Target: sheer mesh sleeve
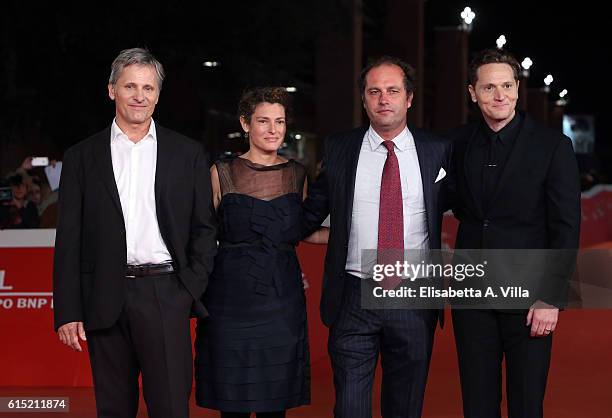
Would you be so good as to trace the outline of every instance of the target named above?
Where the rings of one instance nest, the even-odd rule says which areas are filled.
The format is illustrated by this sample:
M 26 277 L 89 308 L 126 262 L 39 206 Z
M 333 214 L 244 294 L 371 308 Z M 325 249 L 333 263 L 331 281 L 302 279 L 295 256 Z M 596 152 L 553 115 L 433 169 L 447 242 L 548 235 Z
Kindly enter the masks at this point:
M 305 178 L 305 167 L 293 160 L 284 163 L 268 166 L 257 164 L 243 158 L 238 157 L 228 161 L 215 162 L 218 171 L 222 196 L 231 193 L 243 194 L 262 200 L 271 200 L 283 195 L 291 193 L 296 193 L 302 196 Z

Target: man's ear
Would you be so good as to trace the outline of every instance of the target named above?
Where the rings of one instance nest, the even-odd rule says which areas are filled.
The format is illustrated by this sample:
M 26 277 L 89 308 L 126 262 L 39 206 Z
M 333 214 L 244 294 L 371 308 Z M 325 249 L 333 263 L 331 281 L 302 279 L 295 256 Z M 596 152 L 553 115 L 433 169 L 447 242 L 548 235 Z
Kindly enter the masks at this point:
M 471 97 L 472 102 L 477 103 L 477 98 L 476 96 L 474 87 L 472 85 L 468 85 L 468 90 Z
M 108 84 L 108 95 L 110 99 L 114 101 L 115 99 L 114 85 L 110 84 Z

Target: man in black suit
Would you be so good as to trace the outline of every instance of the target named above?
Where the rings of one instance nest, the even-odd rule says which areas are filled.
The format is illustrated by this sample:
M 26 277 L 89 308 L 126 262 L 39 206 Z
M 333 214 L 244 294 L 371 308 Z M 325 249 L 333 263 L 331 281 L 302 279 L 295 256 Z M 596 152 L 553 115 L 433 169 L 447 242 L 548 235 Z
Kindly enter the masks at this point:
M 460 222 L 456 244 L 456 249 L 519 249 L 528 254 L 537 254 L 533 249 L 551 249 L 552 258 L 560 251 L 572 254 L 579 242 L 580 208 L 580 189 L 578 169 L 570 140 L 559 132 L 543 127 L 527 115 L 516 110 L 520 68 L 516 59 L 504 51 L 493 49 L 479 52 L 470 65 L 468 88 L 472 101 L 478 105 L 482 114 L 482 120 L 459 128 L 449 135 L 454 141 L 458 199 L 453 210 Z M 506 362 L 508 413 L 511 418 L 543 417 L 542 406 L 549 367 L 553 333 L 556 326 L 567 283 L 549 276 L 533 289 L 549 287 L 549 291 L 534 296 L 535 303 L 523 310 L 487 309 L 453 309 L 453 322 L 460 369 L 464 416 L 472 418 L 500 417 L 502 357 Z M 514 280 L 521 280 L 520 273 Z
M 208 158 L 200 144 L 154 123 L 152 116 L 159 97 L 164 75 L 163 67 L 147 50 L 135 48 L 122 51 L 113 62 L 108 87 L 109 96 L 115 103 L 116 114 L 111 126 L 68 149 L 65 154 L 59 195 L 59 220 L 56 238 L 54 272 L 54 299 L 55 327 L 62 342 L 77 351 L 82 351 L 79 340 L 87 340 L 93 376 L 98 417 L 136 417 L 138 406 L 140 373 L 149 416 L 163 418 L 184 418 L 189 416 L 188 403 L 192 385 L 192 360 L 189 316 L 191 311 L 203 317 L 207 314 L 199 299 L 206 287 L 216 247 Z
M 368 65 L 361 73 L 360 86 L 364 107 L 370 120 L 370 126 L 330 136 L 325 140 L 325 155 L 318 178 L 311 186 L 305 203 L 304 232 L 309 235 L 330 213 L 330 236 L 326 255 L 321 310 L 322 320 L 330 329 L 328 346 L 333 368 L 336 399 L 334 414 L 336 418 L 367 418 L 372 416 L 371 397 L 375 369 L 380 353 L 383 372 L 382 397 L 382 417 L 420 417 L 438 311 L 434 310 L 388 309 L 363 309 L 360 302 L 361 282 L 372 277 L 372 268 L 381 254 L 394 249 L 424 250 L 440 248 L 442 214 L 450 181 L 451 143 L 406 125 L 406 113 L 412 102 L 414 85 L 413 70 L 398 58 L 384 57 Z

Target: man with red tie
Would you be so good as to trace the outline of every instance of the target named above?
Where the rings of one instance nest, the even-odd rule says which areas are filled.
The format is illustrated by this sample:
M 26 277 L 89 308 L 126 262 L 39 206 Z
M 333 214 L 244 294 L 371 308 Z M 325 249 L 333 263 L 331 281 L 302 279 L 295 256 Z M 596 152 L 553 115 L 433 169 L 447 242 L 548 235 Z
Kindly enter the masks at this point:
M 326 138 L 324 159 L 318 178 L 310 187 L 304 210 L 304 234 L 314 231 L 330 213 L 330 235 L 326 256 L 321 311 L 322 320 L 330 329 L 328 346 L 333 369 L 336 397 L 335 418 L 370 418 L 372 414 L 371 398 L 374 374 L 379 355 L 382 361 L 383 377 L 381 408 L 383 417 L 420 417 L 438 311 L 407 309 L 366 309 L 361 306 L 361 281 L 372 277 L 373 264 L 390 264 L 406 250 L 422 250 L 439 249 L 442 215 L 449 203 L 447 197 L 452 189 L 451 143 L 416 128 L 407 126 L 406 117 L 413 100 L 414 80 L 412 68 L 398 58 L 386 56 L 368 64 L 361 73 L 359 84 L 364 107 L 370 120 L 370 125 Z M 383 287 L 397 285 L 383 282 Z

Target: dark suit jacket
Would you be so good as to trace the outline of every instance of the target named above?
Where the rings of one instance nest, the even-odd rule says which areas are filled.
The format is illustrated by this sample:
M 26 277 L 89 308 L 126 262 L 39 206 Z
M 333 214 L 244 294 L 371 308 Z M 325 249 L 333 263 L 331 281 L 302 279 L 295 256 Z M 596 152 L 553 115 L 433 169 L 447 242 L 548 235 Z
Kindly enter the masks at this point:
M 112 168 L 109 127 L 68 149 L 64 156 L 59 196 L 59 219 L 56 237 L 54 268 L 54 303 L 55 329 L 68 322 L 83 321 L 86 330 L 104 329 L 113 325 L 118 318 L 124 303 L 126 288 L 126 234 L 119 196 Z M 178 270 L 178 276 L 184 286 L 194 299 L 193 311 L 199 316 L 207 316 L 206 310 L 199 300 L 207 285 L 216 249 L 216 228 L 213 214 L 208 156 L 198 143 L 156 124 L 157 142 L 157 161 L 155 181 L 156 212 L 162 237 Z
M 362 127 L 344 133 L 332 135 L 325 140 L 325 153 L 320 173 L 316 181 L 310 185 L 307 198 L 304 204 L 303 231 L 306 236 L 317 229 L 329 213 L 331 215 L 330 233 L 325 262 L 322 297 L 320 306 L 322 321 L 328 326 L 334 322 L 340 310 L 343 290 L 353 203 L 357 165 L 363 140 L 367 127 Z M 430 248 L 439 250 L 441 243 L 441 226 L 443 213 L 449 204 L 447 200 L 448 192 L 452 187 L 452 147 L 449 141 L 432 135 L 422 130 L 409 127 L 414 137 L 422 179 L 425 205 L 426 209 Z M 435 184 L 440 168 L 444 168 L 447 173 L 447 177 Z
M 460 222 L 455 248 L 460 249 L 559 249 L 572 250 L 578 248 L 580 223 L 580 186 L 578 170 L 570 139 L 558 132 L 538 124 L 525 114 L 523 124 L 490 203 L 488 213 L 483 213 L 482 205 L 475 193 L 476 186 L 469 181 L 466 156 L 477 139 L 481 121 L 458 127 L 447 136 L 454 141 L 455 166 L 457 171 L 457 196 L 453 211 Z

